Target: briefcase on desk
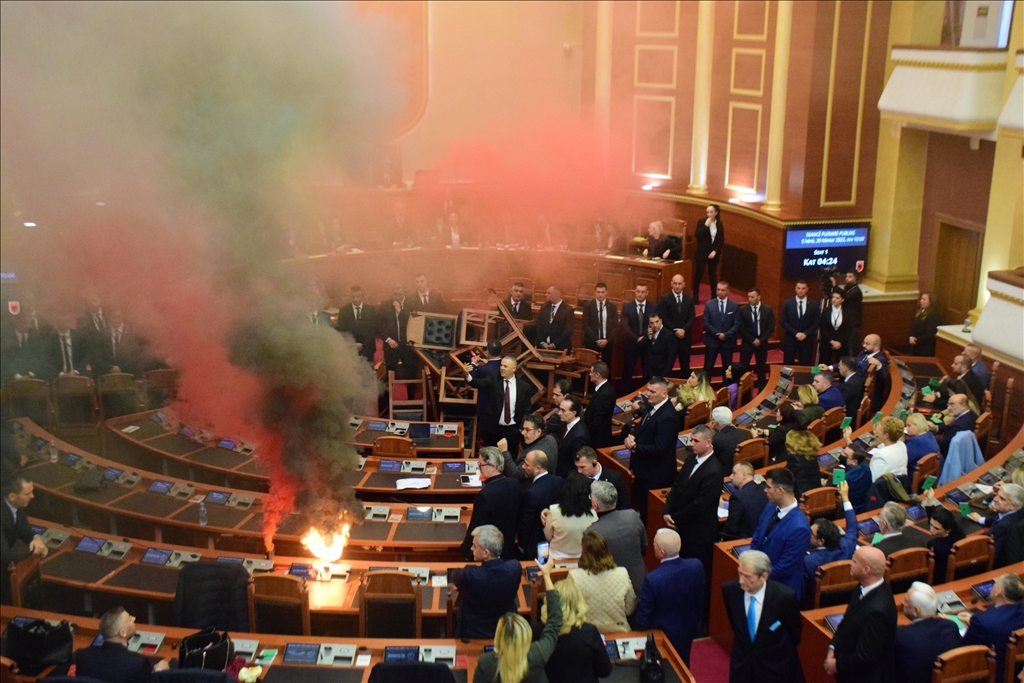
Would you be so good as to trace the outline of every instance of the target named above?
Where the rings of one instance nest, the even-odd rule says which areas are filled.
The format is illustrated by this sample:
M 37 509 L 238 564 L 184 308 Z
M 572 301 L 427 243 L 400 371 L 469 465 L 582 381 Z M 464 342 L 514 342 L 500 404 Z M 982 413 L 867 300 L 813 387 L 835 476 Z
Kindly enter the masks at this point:
M 9 624 L 6 631 L 7 647 L 7 655 L 17 663 L 21 675 L 34 676 L 50 666 L 70 661 L 73 647 L 72 627 L 68 621 L 55 622 L 39 619 L 30 620 L 26 623 L 18 619 L 14 619 Z
M 234 646 L 226 631 L 218 633 L 215 628 L 211 627 L 199 632 L 188 636 L 181 641 L 179 655 L 179 668 L 199 668 L 213 670 L 224 671 L 234 657 Z
M 640 683 L 665 683 L 665 677 L 663 660 L 655 642 L 653 633 L 648 633 L 646 646 L 642 654 L 639 659 L 639 679 Z

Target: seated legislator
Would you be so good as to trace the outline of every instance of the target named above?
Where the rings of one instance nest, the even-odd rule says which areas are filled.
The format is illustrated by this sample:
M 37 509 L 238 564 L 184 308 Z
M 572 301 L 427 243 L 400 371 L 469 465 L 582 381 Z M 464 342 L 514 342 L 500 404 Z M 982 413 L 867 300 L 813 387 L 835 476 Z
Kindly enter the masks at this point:
M 817 458 L 822 444 L 813 433 L 800 429 L 794 429 L 789 432 L 786 438 L 786 447 L 788 455 L 785 466 L 794 476 L 794 496 L 798 498 L 808 491 L 822 486 L 821 474 Z
M 729 499 L 728 514 L 722 534 L 723 540 L 743 539 L 752 537 L 759 522 L 761 514 L 768 503 L 765 487 L 754 480 L 754 468 L 750 462 L 742 461 L 733 465 L 731 475 L 731 483 L 734 489 Z
M 549 434 L 544 434 L 544 417 L 538 413 L 533 413 L 523 418 L 521 432 L 524 444 L 523 453 L 518 459 L 514 458 L 509 450 L 509 445 L 507 440 L 503 438 L 498 440 L 497 448 L 501 451 L 504 461 L 504 474 L 521 482 L 530 480 L 522 468 L 526 453 L 530 451 L 542 451 L 548 458 L 548 465 L 552 470 L 556 466 L 558 454 L 558 444 L 555 438 Z
M 926 490 L 924 505 L 929 517 L 929 530 L 932 536 L 927 545 L 934 555 L 934 570 L 932 578 L 932 584 L 945 583 L 946 571 L 949 557 L 954 543 L 964 538 L 965 534 L 956 516 L 935 499 L 934 489 Z
M 645 382 L 652 376 L 665 376 L 671 374 L 673 366 L 676 360 L 676 338 L 671 332 L 664 329 L 663 322 L 659 314 L 655 312 L 649 317 L 649 325 L 644 338 L 639 342 L 638 347 L 642 356 L 643 377 Z
M 614 338 L 617 332 L 619 324 L 619 317 L 618 310 L 615 304 L 607 299 L 607 286 L 603 283 L 598 283 L 594 290 L 594 299 L 586 302 L 582 308 L 583 346 L 599 353 L 602 361 L 610 367 L 614 345 Z
M 547 681 L 577 681 L 581 683 L 597 683 L 598 679 L 610 676 L 612 672 L 612 665 L 600 633 L 594 625 L 586 621 L 587 605 L 578 587 L 570 580 L 561 580 L 553 586 L 559 594 L 562 612 L 562 625 L 558 633 L 558 639 L 553 652 L 545 667 Z M 533 625 L 533 636 L 535 642 L 541 639 L 548 620 L 547 604 L 541 607 L 540 622 Z
M 578 558 L 581 552 L 580 543 L 583 534 L 598 518 L 591 501 L 591 480 L 577 472 L 572 472 L 563 484 L 559 496 L 559 500 L 541 512 L 544 536 L 550 544 L 550 555 L 556 561 L 564 561 Z
M 844 449 L 844 454 L 841 459 L 846 468 L 846 482 L 849 487 L 849 500 L 858 514 L 862 513 L 866 507 L 868 494 L 873 482 L 868 454 L 861 447 L 854 448 L 849 445 L 849 431 L 843 434 L 848 444 Z
M 682 256 L 682 241 L 679 236 L 667 234 L 661 221 L 654 221 L 648 225 L 648 248 L 644 250 L 643 255 L 650 258 L 674 261 L 680 260 Z
M 804 280 L 798 280 L 795 286 L 795 296 L 783 303 L 780 318 L 780 324 L 784 330 L 783 345 L 783 363 L 787 365 L 798 364 L 806 367 L 811 364 L 814 341 L 820 321 L 819 303 L 808 298 L 808 283 Z
M 428 284 L 427 277 L 424 273 L 417 273 L 414 280 L 416 291 L 412 298 L 410 310 L 426 313 L 446 313 L 447 311 L 443 297 L 440 292 L 435 291 L 431 291 Z
M 751 438 L 751 433 L 747 430 L 733 426 L 733 414 L 731 410 L 723 405 L 712 409 L 708 425 L 714 431 L 713 442 L 714 453 L 722 468 L 723 472 L 730 472 L 733 464 L 736 449 L 739 444 Z
M 803 593 L 803 560 L 810 543 L 810 525 L 793 494 L 794 480 L 792 473 L 784 468 L 775 468 L 766 473 L 767 485 L 766 492 L 769 502 L 764 510 L 752 540 L 751 549 L 764 551 L 771 560 L 771 577 L 792 589 L 799 601 Z
M 843 305 L 845 297 L 841 289 L 836 288 L 831 293 L 831 304 L 821 313 L 819 326 L 820 336 L 819 352 L 822 364 L 829 365 L 848 353 L 847 349 L 849 345 L 852 332 L 852 322 L 849 315 L 845 313 Z
M 571 339 L 575 323 L 575 316 L 572 306 L 565 302 L 562 297 L 562 292 L 560 288 L 552 285 L 546 290 L 546 300 L 538 312 L 533 327 L 535 345 L 540 349 L 551 350 L 557 349 L 566 351 L 571 350 Z
M 805 590 L 810 590 L 818 567 L 832 562 L 851 559 L 858 546 L 857 540 L 859 532 L 856 513 L 849 499 L 849 487 L 846 481 L 839 483 L 839 489 L 842 497 L 845 522 L 845 531 L 829 520 L 822 518 L 815 519 L 811 526 L 810 550 L 804 558 L 804 570 Z
M 957 615 L 968 627 L 963 637 L 963 645 L 986 645 L 993 648 L 997 654 L 996 676 L 995 680 L 1002 682 L 1006 664 L 1005 658 L 1010 634 L 1017 629 L 1024 628 L 1024 582 L 1017 574 L 1009 572 L 997 578 L 989 596 L 994 605 L 985 611 L 974 614 L 970 612 L 962 612 Z
M 376 351 L 377 311 L 371 306 L 364 303 L 365 294 L 358 284 L 351 287 L 351 303 L 339 309 L 337 328 L 339 332 L 350 334 L 355 342 L 358 354 L 372 365 Z
M 662 528 L 656 532 L 653 543 L 655 556 L 659 561 L 659 566 L 650 572 L 645 579 L 635 615 L 636 627 L 643 630 L 658 629 L 663 631 L 688 667 L 692 642 L 699 634 L 699 623 L 703 611 L 704 589 L 704 571 L 700 562 L 692 558 L 679 558 L 680 540 L 678 533 L 670 529 Z
M 545 540 L 542 512 L 546 512 L 549 506 L 555 504 L 559 500 L 563 483 L 562 478 L 547 471 L 547 456 L 542 451 L 531 451 L 526 454 L 522 468 L 531 484 L 523 491 L 520 506 L 517 540 L 520 557 L 526 559 L 537 559 L 537 544 Z
M 642 588 L 643 580 L 647 573 L 643 558 L 646 551 L 648 538 L 646 529 L 637 512 L 631 509 L 616 509 L 617 493 L 613 485 L 608 482 L 592 482 L 591 487 L 591 502 L 599 518 L 587 529 L 599 534 L 604 538 L 617 565 L 625 568 L 630 577 L 635 595 Z
M 946 413 L 943 417 L 943 423 L 939 425 L 929 423 L 929 429 L 937 432 L 938 436 L 939 449 L 944 459 L 948 454 L 954 436 L 961 431 L 974 431 L 978 415 L 969 406 L 968 397 L 964 394 L 953 394 L 948 401 Z
M 874 481 L 886 473 L 890 473 L 896 476 L 907 475 L 907 466 L 908 460 L 906 444 L 900 439 L 904 433 L 904 425 L 903 421 L 893 417 L 884 417 L 874 425 L 873 433 L 877 441 L 875 446 L 869 451 L 871 472 Z
M 614 484 L 617 494 L 616 509 L 631 509 L 629 493 L 621 474 L 616 471 L 605 468 L 600 464 L 596 451 L 590 447 L 583 447 L 576 453 L 576 469 L 578 473 L 588 478 L 591 482 L 604 481 Z
M 786 443 L 787 438 L 790 431 L 801 428 L 798 411 L 790 401 L 780 405 L 776 413 L 776 427 L 772 429 L 753 428 L 752 432 L 754 436 L 767 438 L 769 449 L 769 460 L 770 464 L 785 462 L 789 454 Z
M 818 404 L 824 412 L 836 407 L 841 407 L 845 409 L 846 404 L 845 399 L 841 392 L 834 384 L 834 377 L 831 371 L 827 370 L 822 370 L 815 375 L 812 381 L 813 386 L 818 395 Z
M 589 376 L 592 386 L 590 401 L 585 410 L 583 417 L 583 422 L 587 427 L 590 437 L 590 445 L 596 448 L 604 448 L 614 444 L 612 433 L 612 420 L 616 399 L 612 385 L 609 381 L 610 371 L 609 366 L 602 360 L 592 365 Z
M 703 370 L 692 370 L 685 383 L 679 385 L 675 390 L 672 400 L 676 410 L 679 414 L 679 422 L 681 426 L 684 422 L 689 408 L 695 403 L 706 400 L 711 406 L 715 399 L 715 393 Z
M 937 333 L 937 328 L 941 323 L 941 317 L 937 303 L 932 294 L 924 291 L 919 298 L 919 306 L 912 321 L 908 340 L 912 355 L 929 357 L 935 355 L 935 341 Z
M 484 525 L 472 530 L 472 561 L 481 562 L 480 566 L 468 565 L 460 569 L 453 570 L 453 583 L 459 591 L 461 600 L 457 615 L 456 638 L 487 638 L 493 635 L 499 620 L 503 614 L 516 611 L 516 599 L 522 575 L 521 563 L 515 559 L 504 560 L 499 557 L 506 543 L 502 533 L 494 525 Z
M 493 525 L 500 531 L 504 541 L 504 548 L 497 554 L 503 559 L 514 559 L 517 555 L 515 537 L 518 529 L 520 500 L 521 495 L 519 481 L 503 476 L 504 460 L 499 450 L 494 447 L 482 447 L 479 453 L 479 473 L 483 484 L 481 489 L 474 498 L 472 515 L 469 524 L 466 537 L 462 544 L 463 555 L 468 559 L 472 558 L 473 531 L 478 527 L 486 525 Z
M 794 407 L 798 410 L 797 421 L 801 428 L 806 428 L 810 423 L 824 415 L 824 409 L 818 403 L 818 393 L 816 389 L 813 385 L 800 385 L 797 390 L 798 400 L 794 403 Z
M 0 508 L 0 550 L 3 556 L 4 569 L 2 578 L 0 602 L 7 605 L 13 604 L 13 595 L 10 583 L 10 565 L 30 554 L 40 558 L 46 557 L 48 549 L 40 536 L 34 533 L 27 517 L 25 510 L 34 497 L 33 484 L 19 476 L 12 476 L 4 470 L 4 479 L 0 488 L 5 502 Z M 16 545 L 19 540 L 26 546 L 28 550 Z
M 970 358 L 965 354 L 959 354 L 953 357 L 951 364 L 952 378 L 944 377 L 930 395 L 926 394 L 921 396 L 922 403 L 929 404 L 933 409 L 940 410 L 947 408 L 949 398 L 954 394 L 960 393 L 968 395 L 968 404 L 976 410 L 979 406 L 983 405 L 985 390 L 980 380 L 970 367 Z
M 865 386 L 864 378 L 856 370 L 855 359 L 851 356 L 844 356 L 839 360 L 838 371 L 840 378 L 838 388 L 843 398 L 845 406 L 845 416 L 855 418 L 863 398 Z
M 103 638 L 103 643 L 79 649 L 74 654 L 75 676 L 86 677 L 110 683 L 147 683 L 151 680 L 152 672 L 169 669 L 167 660 L 161 660 L 154 666 L 144 654 L 128 651 L 127 643 L 136 633 L 136 619 L 122 607 L 114 607 L 103 614 L 99 621 L 99 633 Z
M 578 568 L 570 570 L 569 577 L 577 586 L 588 607 L 588 615 L 591 621 L 602 633 L 626 631 L 631 630 L 627 618 L 635 610 L 636 596 L 628 571 L 616 564 L 605 538 L 592 528 L 584 533 L 581 544 L 582 551 Z
M 971 519 L 985 527 L 987 533 L 993 538 L 995 545 L 995 558 L 993 566 L 997 568 L 1024 561 L 1020 548 L 1014 547 L 1018 544 L 1010 543 L 1011 529 L 1024 524 L 1024 487 L 1011 483 L 1004 483 L 999 488 L 990 506 L 992 514 L 983 517 L 976 512 L 969 515 Z
M 907 449 L 908 459 L 908 476 L 912 481 L 916 470 L 918 462 L 926 455 L 939 452 L 939 446 L 934 436 L 928 428 L 928 421 L 921 413 L 912 413 L 907 415 L 905 422 L 906 434 L 904 440 Z
M 671 278 L 670 283 L 671 290 L 663 295 L 658 302 L 657 311 L 663 322 L 664 327 L 676 337 L 676 349 L 681 375 L 685 376 L 690 368 L 691 343 L 690 332 L 696 319 L 693 298 L 685 291 L 685 277 L 681 274 L 676 274 Z
M 938 600 L 934 589 L 926 583 L 914 582 L 903 599 L 903 613 L 912 622 L 907 625 L 898 626 L 896 630 L 896 680 L 902 683 L 931 683 L 936 658 L 947 651 L 961 646 L 961 637 L 956 623 L 938 613 Z
M 505 439 L 511 453 L 518 454 L 519 439 L 524 416 L 530 413 L 534 388 L 530 383 L 516 375 L 518 364 L 516 357 L 509 355 L 501 359 L 498 376 L 478 373 L 470 363 L 465 366 L 470 387 L 487 389 L 477 398 L 485 402 L 480 405 L 480 431 L 485 446 L 495 446 L 500 439 Z
M 970 359 L 971 363 L 970 368 L 981 382 L 983 387 L 987 390 L 990 386 L 990 372 L 983 360 L 983 352 L 980 346 L 973 343 L 965 345 L 963 351 Z
M 926 547 L 931 538 L 931 536 L 912 526 L 907 526 L 908 516 L 904 507 L 894 501 L 889 501 L 882 508 L 876 518 L 882 538 L 872 544 L 883 552 L 887 557 L 895 552 L 911 548 Z
M 802 634 L 802 624 L 798 600 L 790 588 L 770 578 L 772 563 L 767 554 L 754 550 L 747 550 L 739 556 L 738 577 L 722 585 L 723 600 L 733 635 L 733 644 L 731 649 L 729 683 L 746 683 L 752 681 L 767 683 L 803 683 L 804 677 L 797 650 Z

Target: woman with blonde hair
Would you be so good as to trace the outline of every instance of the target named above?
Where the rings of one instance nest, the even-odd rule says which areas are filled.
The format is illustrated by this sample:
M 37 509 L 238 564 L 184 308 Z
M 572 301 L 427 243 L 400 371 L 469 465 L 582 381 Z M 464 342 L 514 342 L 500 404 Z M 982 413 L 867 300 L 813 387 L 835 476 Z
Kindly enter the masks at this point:
M 926 455 L 940 452 L 939 446 L 936 439 L 929 429 L 926 418 L 919 413 L 912 413 L 907 416 L 905 425 L 906 435 L 905 441 L 908 458 L 907 471 L 908 476 L 912 481 L 916 470 L 918 462 Z
M 794 406 L 798 409 L 797 421 L 801 428 L 805 428 L 813 421 L 822 417 L 825 411 L 818 403 L 818 393 L 812 385 L 800 385 L 797 390 L 799 399 Z
M 579 568 L 571 570 L 569 576 L 578 588 L 586 603 L 591 621 L 601 632 L 630 631 L 627 616 L 634 611 L 637 600 L 627 569 L 616 565 L 606 540 L 601 534 L 588 529 L 583 535 L 581 543 L 582 552 L 579 562 Z
M 553 562 L 541 564 L 538 560 L 547 593 L 546 601 L 547 621 L 537 641 L 531 643 L 533 633 L 529 624 L 524 618 L 511 611 L 500 617 L 495 634 L 493 652 L 486 652 L 480 656 L 473 678 L 473 682 L 486 683 L 496 682 L 505 683 L 548 683 L 545 667 L 555 648 L 562 625 L 562 614 L 559 592 L 552 583 L 550 575 Z
M 612 672 L 612 665 L 598 630 L 593 624 L 584 622 L 588 612 L 586 603 L 578 588 L 570 578 L 554 584 L 560 595 L 562 614 L 562 623 L 556 647 L 545 668 L 549 681 L 573 681 L 577 683 L 597 683 L 598 679 L 609 676 Z M 533 625 L 535 637 L 539 638 L 547 621 L 547 605 L 541 608 L 541 623 Z
M 792 472 L 795 478 L 794 493 L 797 499 L 807 491 L 821 486 L 821 475 L 817 457 L 822 445 L 818 438 L 811 432 L 801 429 L 795 429 L 788 432 L 785 441 L 788 458 L 785 467 Z
M 703 370 L 694 370 L 686 381 L 677 388 L 675 394 L 675 409 L 685 414 L 686 410 L 695 403 L 702 401 L 707 401 L 712 405 L 715 399 L 715 394 Z
M 908 459 L 906 445 L 901 439 L 904 433 L 904 422 L 895 417 L 884 417 L 873 425 L 873 434 L 876 440 L 876 445 L 867 452 L 872 482 L 876 480 L 888 472 L 895 476 L 906 475 Z M 848 426 L 843 434 L 847 445 L 844 451 L 848 457 L 856 450 L 864 451 L 859 445 L 853 443 L 851 437 L 851 431 Z

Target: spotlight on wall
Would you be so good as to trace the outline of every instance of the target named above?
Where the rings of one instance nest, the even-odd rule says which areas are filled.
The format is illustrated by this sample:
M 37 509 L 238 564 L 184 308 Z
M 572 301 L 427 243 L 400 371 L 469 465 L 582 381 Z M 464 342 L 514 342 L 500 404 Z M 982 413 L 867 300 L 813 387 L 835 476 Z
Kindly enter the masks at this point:
M 95 204 L 97 206 L 101 206 L 99 207 L 105 206 L 105 202 L 99 201 L 98 200 Z
M 648 191 L 652 190 L 654 186 L 651 184 L 646 184 L 642 186 L 642 190 L 647 191 Z
M 36 227 L 36 223 L 34 222 L 25 222 L 23 223 L 24 227 Z

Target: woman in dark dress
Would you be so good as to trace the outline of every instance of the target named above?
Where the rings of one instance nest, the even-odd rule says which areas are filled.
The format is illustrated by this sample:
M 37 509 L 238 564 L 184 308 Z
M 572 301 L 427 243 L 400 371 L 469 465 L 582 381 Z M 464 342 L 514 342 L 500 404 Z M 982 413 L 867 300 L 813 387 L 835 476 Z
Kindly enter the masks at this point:
M 777 425 L 774 430 L 758 429 L 753 430 L 756 436 L 768 438 L 770 463 L 778 463 L 787 460 L 788 454 L 786 443 L 787 437 L 791 430 L 799 428 L 798 413 L 793 404 L 788 402 L 781 405 L 778 412 Z
M 938 326 L 941 322 L 937 304 L 930 293 L 926 292 L 921 294 L 919 306 L 912 324 L 909 339 L 912 356 L 935 356 L 935 340 Z
M 724 227 L 722 223 L 718 204 L 711 204 L 706 207 L 706 217 L 698 221 L 695 230 L 695 276 L 692 284 L 693 288 L 694 305 L 700 303 L 699 292 L 705 269 L 708 270 L 711 293 L 714 297 L 717 281 L 717 271 L 724 246 Z
M 954 543 L 966 536 L 952 512 L 940 504 L 936 505 L 924 506 L 929 516 L 929 529 L 934 538 L 928 542 L 927 547 L 933 551 L 935 559 L 932 584 L 937 585 L 946 582 L 947 563 Z M 934 499 L 934 495 L 930 489 L 928 498 Z
M 821 476 L 817 456 L 821 448 L 821 442 L 813 433 L 800 429 L 794 429 L 787 434 L 785 445 L 789 455 L 785 467 L 792 472 L 795 478 L 794 494 L 798 500 L 803 493 L 821 486 Z
M 554 585 L 561 598 L 562 623 L 555 649 L 545 667 L 549 682 L 597 683 L 598 679 L 609 676 L 612 672 L 612 665 L 597 627 L 585 622 L 586 604 L 579 590 L 571 580 L 563 580 Z M 539 638 L 547 619 L 546 604 L 541 610 L 541 622 L 533 625 L 534 639 Z

